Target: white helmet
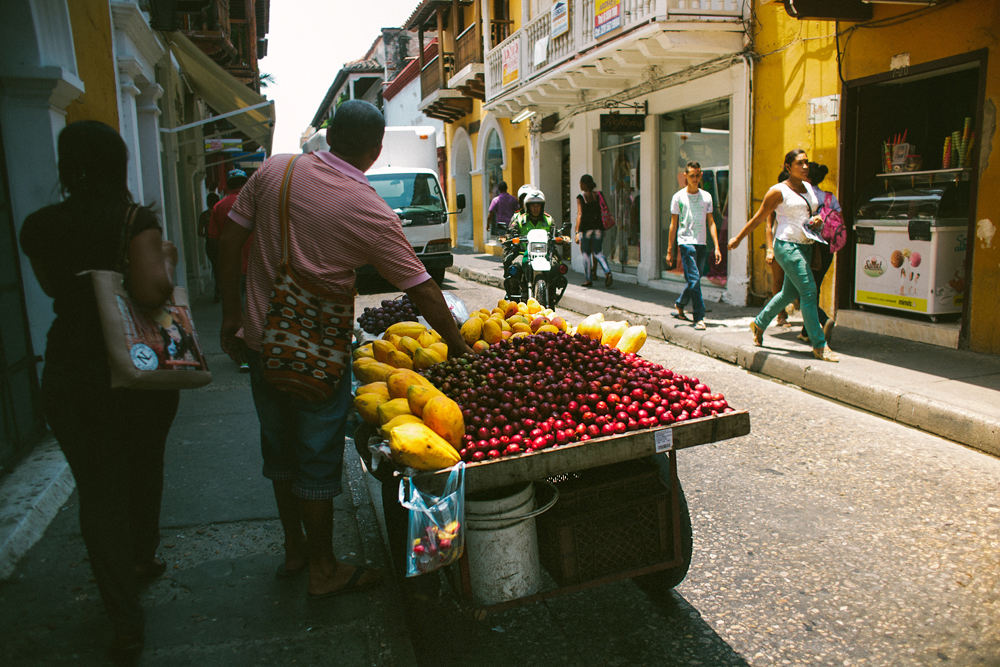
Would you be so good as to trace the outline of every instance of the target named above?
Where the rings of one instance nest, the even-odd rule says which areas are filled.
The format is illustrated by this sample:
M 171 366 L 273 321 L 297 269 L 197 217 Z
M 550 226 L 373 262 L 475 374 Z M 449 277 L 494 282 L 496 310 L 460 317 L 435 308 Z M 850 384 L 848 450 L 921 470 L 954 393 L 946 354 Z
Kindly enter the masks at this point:
M 522 196 L 537 189 L 531 184 L 525 184 L 518 189 L 517 196 L 518 199 L 521 200 Z
M 539 203 L 544 206 L 545 202 L 545 198 L 544 193 L 536 189 L 532 189 L 525 197 L 524 201 L 524 205 L 526 206 L 532 203 Z

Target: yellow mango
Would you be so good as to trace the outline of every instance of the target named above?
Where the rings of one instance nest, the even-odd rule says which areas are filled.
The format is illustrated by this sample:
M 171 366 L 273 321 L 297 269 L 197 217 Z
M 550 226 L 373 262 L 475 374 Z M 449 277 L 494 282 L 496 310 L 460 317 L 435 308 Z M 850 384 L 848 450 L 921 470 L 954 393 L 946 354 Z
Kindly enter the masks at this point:
M 438 342 L 428 346 L 428 350 L 429 349 L 434 352 L 446 360 L 448 356 L 448 345 L 442 342 Z
M 461 333 L 466 342 L 470 345 L 481 338 L 484 324 L 482 319 L 478 317 L 470 317 L 462 326 L 460 330 Z
M 502 319 L 497 320 L 501 327 L 502 332 L 503 331 L 512 331 L 512 327 L 509 323 Z
M 489 310 L 485 308 L 480 308 L 478 312 L 480 312 L 485 314 L 488 316 L 491 314 Z
M 446 360 L 446 357 L 443 357 L 430 348 L 418 348 L 414 354 L 413 367 L 416 370 L 421 370 L 442 362 Z
M 391 335 L 406 336 L 417 338 L 423 332 L 427 330 L 426 326 L 418 322 L 408 322 L 398 322 L 388 327 L 383 337 L 388 339 Z
M 505 312 L 510 302 L 504 299 L 501 299 L 498 301 L 497 308 Z
M 625 321 L 615 321 L 613 322 L 606 322 L 602 324 L 602 334 L 601 341 L 602 345 L 606 345 L 611 347 L 615 347 L 624 333 L 628 328 L 629 324 Z
M 406 398 L 408 389 L 412 384 L 421 384 L 427 386 L 433 387 L 432 383 L 415 371 L 407 369 L 396 369 L 387 379 L 388 394 L 392 399 Z
M 360 395 L 372 393 L 375 394 L 384 395 L 388 400 L 389 396 L 387 382 L 373 382 L 361 386 L 356 390 L 356 395 Z
M 625 354 L 636 353 L 641 349 L 646 340 L 647 336 L 646 330 L 644 326 L 639 325 L 630 327 L 623 333 L 616 346 L 620 350 Z
M 373 342 L 374 357 L 378 362 L 386 363 L 390 352 L 398 350 L 389 340 L 377 340 Z
M 354 371 L 355 377 L 364 384 L 381 381 L 386 381 L 390 374 L 397 369 L 385 363 L 378 362 L 373 359 L 371 363 L 365 364 L 359 367 L 355 366 Z
M 595 340 L 600 340 L 602 337 L 602 325 L 604 321 L 604 317 L 603 313 L 595 313 L 584 319 L 576 328 L 576 332 Z
M 358 395 L 354 398 L 354 407 L 358 414 L 367 422 L 376 425 L 381 424 L 378 414 L 378 408 L 382 405 L 390 400 L 388 396 L 376 393 L 367 393 Z
M 429 399 L 423 407 L 422 416 L 424 424 L 447 441 L 452 446 L 457 450 L 461 447 L 462 436 L 466 433 L 461 409 L 456 402 L 443 395 Z
M 419 384 L 409 386 L 407 393 L 407 397 L 410 413 L 422 418 L 423 408 L 426 403 L 433 398 L 445 395 L 435 387 L 430 387 Z
M 519 332 L 517 333 L 513 333 L 511 337 L 511 339 L 515 338 L 519 338 L 526 337 L 532 335 L 530 332 Z
M 417 416 L 410 414 L 404 414 L 396 417 L 381 426 L 382 439 L 389 440 L 391 432 L 394 428 L 406 423 L 422 423 L 422 420 Z
M 364 357 L 374 358 L 372 342 L 368 344 L 360 346 L 355 349 L 352 354 L 354 360 Z
M 418 341 L 418 340 L 408 336 L 400 337 L 400 340 L 398 349 L 403 352 L 407 353 L 411 357 L 416 349 L 421 346 Z
M 379 423 L 383 425 L 400 415 L 412 414 L 409 409 L 407 399 L 403 398 L 396 398 L 383 402 L 378 406 L 377 411 Z
M 531 329 L 530 325 L 522 322 L 518 322 L 513 324 L 511 328 L 512 332 L 517 333 L 531 333 Z
M 484 340 L 480 340 L 475 342 L 472 346 L 473 351 L 478 354 L 481 354 L 489 349 L 489 344 Z
M 402 351 L 396 350 L 392 350 L 389 354 L 387 361 L 388 364 L 396 368 L 403 368 L 412 369 L 413 365 L 413 361 L 409 355 Z
M 460 459 L 459 455 L 448 443 L 423 423 L 403 423 L 391 430 L 389 441 L 393 459 L 402 465 L 419 470 L 437 470 L 455 465 Z
M 527 310 L 529 314 L 536 314 L 542 310 L 542 306 L 537 300 L 533 298 L 529 298 L 527 302 Z
M 544 324 L 539 327 L 535 332 L 536 333 L 548 332 L 555 333 L 560 333 L 560 330 L 555 326 L 551 324 Z
M 502 329 L 498 323 L 494 320 L 489 320 L 484 323 L 482 337 L 486 342 L 492 345 L 503 339 L 501 335 Z
M 420 347 L 428 347 L 436 341 L 434 335 L 430 331 L 426 331 L 421 333 L 417 339 Z

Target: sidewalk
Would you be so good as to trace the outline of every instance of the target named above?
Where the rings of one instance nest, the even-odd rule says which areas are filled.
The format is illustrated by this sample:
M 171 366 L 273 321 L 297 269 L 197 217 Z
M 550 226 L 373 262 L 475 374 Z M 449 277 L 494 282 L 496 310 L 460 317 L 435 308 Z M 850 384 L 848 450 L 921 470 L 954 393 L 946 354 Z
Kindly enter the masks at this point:
M 748 325 L 761 308 L 737 307 L 722 303 L 706 303 L 706 331 L 695 331 L 692 323 L 673 318 L 675 294 L 619 280 L 608 290 L 599 279 L 592 288 L 580 287 L 583 275 L 570 271 L 569 286 L 558 307 L 585 315 L 602 311 L 608 319 L 626 319 L 632 324 L 645 324 L 649 335 L 798 386 L 818 394 L 1000 457 L 1000 357 L 941 347 L 839 327 L 835 331 L 831 346 L 841 358 L 840 364 L 816 361 L 809 347 L 796 340 L 801 320 L 790 329 L 767 328 L 763 347 L 753 347 Z M 502 258 L 456 249 L 454 266 L 448 270 L 463 278 L 502 288 Z
M 168 563 L 167 573 L 143 594 L 148 616 L 146 646 L 141 665 L 325 665 L 335 663 L 392 667 L 416 664 L 396 582 L 389 575 L 382 586 L 320 602 L 306 599 L 307 575 L 279 581 L 273 573 L 283 557 L 283 540 L 270 483 L 261 476 L 258 424 L 247 377 L 219 350 L 220 307 L 198 299 L 193 314 L 215 378 L 211 385 L 182 393 L 181 405 L 168 439 L 159 555 Z M 20 501 L 10 520 L 24 526 L 1 551 L 13 562 L 13 574 L 0 584 L 0 621 L 5 639 L 0 644 L 0 665 L 104 664 L 110 630 L 80 536 L 77 497 L 59 449 L 43 449 L 31 476 L 19 470 L 4 480 L 0 492 L 5 524 L 11 499 Z M 335 500 L 335 542 L 338 555 L 355 563 L 382 567 L 388 575 L 388 556 L 363 470 L 357 456 L 345 456 L 344 493 Z M 31 547 L 18 562 L 14 544 L 23 548 Z M 45 475 L 36 470 L 45 463 L 51 470 Z M 31 531 L 42 538 L 30 546 Z M 346 454 L 354 453 L 353 442 L 347 441 Z

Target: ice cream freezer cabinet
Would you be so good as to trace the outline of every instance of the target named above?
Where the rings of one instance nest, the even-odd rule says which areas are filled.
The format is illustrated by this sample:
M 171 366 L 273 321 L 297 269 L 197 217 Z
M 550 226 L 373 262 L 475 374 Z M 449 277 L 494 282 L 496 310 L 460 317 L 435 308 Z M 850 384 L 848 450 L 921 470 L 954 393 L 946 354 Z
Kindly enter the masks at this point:
M 854 301 L 861 306 L 923 314 L 935 321 L 939 315 L 961 313 L 965 279 L 965 267 L 968 220 L 968 183 L 957 178 L 944 178 L 942 174 L 882 175 L 868 190 L 860 201 L 854 225 L 856 250 Z

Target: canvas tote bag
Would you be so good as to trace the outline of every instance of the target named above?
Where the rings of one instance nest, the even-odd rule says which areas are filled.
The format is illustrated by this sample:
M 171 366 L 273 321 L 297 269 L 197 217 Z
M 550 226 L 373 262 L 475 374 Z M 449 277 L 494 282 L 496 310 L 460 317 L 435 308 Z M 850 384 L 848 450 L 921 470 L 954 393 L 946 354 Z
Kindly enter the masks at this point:
M 119 271 L 96 270 L 84 272 L 91 278 L 96 300 L 110 368 L 112 388 L 125 388 L 153 390 L 189 389 L 207 385 L 212 379 L 193 321 L 186 291 L 176 286 L 169 301 L 160 308 L 150 311 L 140 308 L 129 295 L 126 279 L 130 272 L 128 251 L 134 219 L 140 207 L 134 204 L 128 211 L 116 264 Z
M 263 330 L 261 351 L 263 376 L 274 388 L 310 402 L 324 401 L 334 395 L 338 382 L 351 359 L 350 348 L 353 333 L 354 295 L 327 290 L 296 273 L 290 262 L 289 213 L 289 193 L 294 164 L 303 155 L 297 155 L 290 160 L 286 168 L 279 197 L 279 212 L 282 258 L 277 270 Z

